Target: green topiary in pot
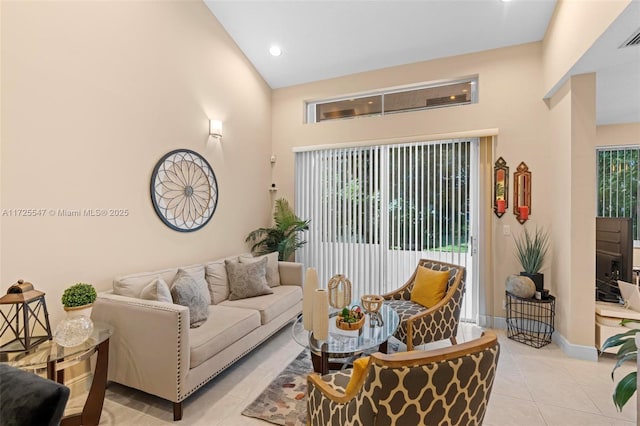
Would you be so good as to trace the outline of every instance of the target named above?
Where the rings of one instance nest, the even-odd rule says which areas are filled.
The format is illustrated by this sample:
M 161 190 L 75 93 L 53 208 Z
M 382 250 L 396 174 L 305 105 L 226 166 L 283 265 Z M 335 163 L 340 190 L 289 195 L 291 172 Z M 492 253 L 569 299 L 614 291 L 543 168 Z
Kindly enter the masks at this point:
M 61 299 L 62 303 L 65 308 L 71 308 L 93 304 L 97 297 L 97 293 L 95 289 L 91 284 L 83 283 L 77 283 L 64 290 L 64 292 Z

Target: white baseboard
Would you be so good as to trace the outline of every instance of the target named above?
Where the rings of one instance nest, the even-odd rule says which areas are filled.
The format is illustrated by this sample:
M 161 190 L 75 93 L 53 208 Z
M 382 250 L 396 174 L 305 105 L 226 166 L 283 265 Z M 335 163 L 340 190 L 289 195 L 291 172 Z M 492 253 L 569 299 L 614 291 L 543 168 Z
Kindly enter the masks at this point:
M 590 361 L 598 361 L 598 352 L 595 346 L 588 346 L 572 344 L 556 330 L 552 336 L 552 341 L 559 346 L 566 355 L 570 357 Z M 507 329 L 506 318 L 502 317 L 480 316 L 478 325 L 482 327 L 498 329 Z
M 506 319 L 503 317 L 496 317 L 481 315 L 479 315 L 478 320 L 478 326 L 485 328 L 498 329 L 506 329 Z
M 558 345 L 563 351 L 567 356 L 574 358 L 590 361 L 598 361 L 598 352 L 595 346 L 576 345 L 571 343 L 563 336 L 557 331 L 555 331 L 552 336 L 552 341 Z

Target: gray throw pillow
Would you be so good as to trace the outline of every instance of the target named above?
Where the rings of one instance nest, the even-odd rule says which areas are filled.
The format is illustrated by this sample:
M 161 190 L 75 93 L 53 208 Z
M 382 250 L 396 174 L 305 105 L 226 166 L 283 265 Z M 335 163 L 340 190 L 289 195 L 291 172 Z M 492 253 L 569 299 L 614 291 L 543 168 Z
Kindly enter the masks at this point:
M 179 269 L 173 282 L 171 289 L 171 294 L 174 303 L 188 307 L 190 315 L 190 328 L 196 328 L 203 324 L 207 319 L 209 314 L 208 310 L 210 297 L 206 282 L 198 280 L 184 270 Z
M 267 282 L 270 287 L 275 287 L 280 285 L 280 280 L 278 258 L 279 254 L 278 252 L 274 252 L 262 256 L 254 257 L 250 255 L 242 255 L 238 258 L 241 263 L 250 263 L 259 261 L 263 258 L 267 258 L 266 272 L 266 276 Z
M 250 263 L 242 263 L 225 260 L 225 264 L 229 281 L 229 300 L 236 300 L 274 293 L 266 282 L 266 271 L 267 257 L 260 260 L 261 261 Z

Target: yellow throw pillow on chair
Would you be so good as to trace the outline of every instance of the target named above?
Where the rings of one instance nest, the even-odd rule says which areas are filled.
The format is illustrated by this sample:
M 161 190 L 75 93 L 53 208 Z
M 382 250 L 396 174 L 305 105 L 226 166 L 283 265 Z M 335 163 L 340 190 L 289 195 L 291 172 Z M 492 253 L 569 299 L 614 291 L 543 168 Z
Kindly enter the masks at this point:
M 366 374 L 367 368 L 369 361 L 369 356 L 356 359 L 353 363 L 353 368 L 349 382 L 346 387 L 345 394 L 348 394 L 352 392 L 356 389 L 357 384 L 362 377 Z
M 411 292 L 410 300 L 414 302 L 429 308 L 435 305 L 444 298 L 449 277 L 449 271 L 436 271 L 422 266 L 418 266 L 413 288 Z

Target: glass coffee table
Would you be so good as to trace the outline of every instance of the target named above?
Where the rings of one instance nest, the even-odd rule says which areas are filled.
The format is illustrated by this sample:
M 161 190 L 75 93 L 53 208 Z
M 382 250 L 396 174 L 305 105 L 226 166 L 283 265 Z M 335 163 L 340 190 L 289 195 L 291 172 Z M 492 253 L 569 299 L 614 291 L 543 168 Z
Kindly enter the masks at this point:
M 311 331 L 305 330 L 303 326 L 302 314 L 298 316 L 292 327 L 292 334 L 296 342 L 302 346 L 310 349 L 313 366 L 315 371 L 323 375 L 328 373 L 332 369 L 340 369 L 351 359 L 376 347 L 379 352 L 387 353 L 387 341 L 395 332 L 399 324 L 398 314 L 391 308 L 384 303 L 378 313 L 383 322 L 371 321 L 371 314 L 365 314 L 365 323 L 358 331 L 345 331 L 337 328 L 335 318 L 339 311 L 333 309 L 329 315 L 329 331 L 327 340 L 317 340 Z M 341 358 L 342 362 L 336 360 Z

